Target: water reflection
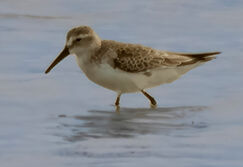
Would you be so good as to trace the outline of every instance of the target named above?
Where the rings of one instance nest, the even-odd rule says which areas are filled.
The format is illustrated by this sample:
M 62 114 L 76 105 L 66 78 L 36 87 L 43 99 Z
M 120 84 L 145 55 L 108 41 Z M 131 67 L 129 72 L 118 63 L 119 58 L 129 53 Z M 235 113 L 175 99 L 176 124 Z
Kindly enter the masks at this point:
M 208 126 L 204 123 L 198 122 L 200 123 L 193 122 L 191 118 L 192 118 L 194 114 L 207 109 L 207 107 L 197 106 L 183 106 L 179 107 L 173 107 L 152 109 L 142 108 L 121 108 L 119 114 L 114 111 L 102 110 L 89 110 L 87 115 L 79 115 L 70 117 L 63 115 L 59 115 L 60 119 L 63 119 L 60 128 L 62 129 L 64 128 L 71 132 L 64 136 L 62 135 L 66 141 L 74 142 L 84 140 L 91 138 L 129 138 L 134 137 L 138 135 L 151 134 L 169 134 L 172 130 L 179 130 L 187 128 L 204 128 Z

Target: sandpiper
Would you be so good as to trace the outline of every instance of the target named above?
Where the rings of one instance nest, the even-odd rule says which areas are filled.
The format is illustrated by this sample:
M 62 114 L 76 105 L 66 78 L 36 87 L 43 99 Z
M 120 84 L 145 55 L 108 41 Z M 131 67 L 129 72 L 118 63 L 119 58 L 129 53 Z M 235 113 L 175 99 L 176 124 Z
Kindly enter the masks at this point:
M 79 26 L 71 29 L 67 34 L 65 47 L 44 73 L 47 73 L 64 58 L 71 54 L 75 55 L 77 63 L 81 69 L 89 79 L 97 84 L 113 91 L 117 92 L 117 98 L 115 104 L 118 108 L 119 105 L 120 97 L 123 93 L 141 92 L 150 100 L 152 108 L 156 106 L 156 100 L 144 90 L 150 88 L 163 84 L 172 82 L 190 70 L 202 64 L 215 58 L 215 55 L 221 52 L 193 53 L 180 53 L 164 51 L 159 50 L 137 44 L 123 43 L 111 40 L 103 40 L 88 26 Z

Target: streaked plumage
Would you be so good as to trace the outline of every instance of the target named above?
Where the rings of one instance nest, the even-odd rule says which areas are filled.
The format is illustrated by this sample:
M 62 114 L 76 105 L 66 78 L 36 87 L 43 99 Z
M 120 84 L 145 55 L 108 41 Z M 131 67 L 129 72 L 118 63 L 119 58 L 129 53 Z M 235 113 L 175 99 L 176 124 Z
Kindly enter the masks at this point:
M 69 54 L 75 53 L 78 64 L 87 77 L 94 82 L 104 87 L 117 92 L 119 94 L 115 105 L 119 105 L 119 99 L 121 94 L 141 91 L 144 95 L 150 99 L 152 105 L 157 105 L 154 99 L 143 90 L 145 89 L 160 85 L 165 83 L 169 83 L 179 78 L 183 74 L 196 67 L 208 61 L 213 59 L 215 54 L 220 54 L 218 52 L 191 54 L 183 53 L 167 52 L 136 44 L 123 43 L 110 40 L 101 40 L 95 32 L 89 26 L 81 26 L 72 29 L 68 32 L 67 37 L 66 45 L 64 49 L 45 72 L 48 73 L 55 65 Z
M 190 54 L 171 52 L 164 51 L 158 50 L 148 47 L 143 46 L 138 44 L 132 44 L 124 43 L 108 40 L 102 40 L 101 48 L 94 57 L 97 61 L 98 59 L 102 60 L 102 57 L 109 55 L 113 59 L 114 67 L 123 70 L 127 72 L 140 72 L 150 70 L 157 68 L 167 68 L 183 66 L 193 64 L 199 61 L 204 62 L 209 61 L 215 57 L 208 57 L 214 54 L 218 54 L 219 52 L 208 53 Z

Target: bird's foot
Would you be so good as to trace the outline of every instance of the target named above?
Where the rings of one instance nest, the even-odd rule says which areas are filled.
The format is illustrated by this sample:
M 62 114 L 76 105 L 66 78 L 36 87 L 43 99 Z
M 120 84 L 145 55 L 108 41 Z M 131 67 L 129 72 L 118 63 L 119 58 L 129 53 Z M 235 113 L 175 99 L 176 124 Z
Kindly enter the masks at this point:
M 150 106 L 151 109 L 156 109 L 157 108 L 157 104 L 156 103 L 154 104 L 151 103 Z
M 116 113 L 120 113 L 120 106 L 119 105 L 115 105 L 116 107 Z

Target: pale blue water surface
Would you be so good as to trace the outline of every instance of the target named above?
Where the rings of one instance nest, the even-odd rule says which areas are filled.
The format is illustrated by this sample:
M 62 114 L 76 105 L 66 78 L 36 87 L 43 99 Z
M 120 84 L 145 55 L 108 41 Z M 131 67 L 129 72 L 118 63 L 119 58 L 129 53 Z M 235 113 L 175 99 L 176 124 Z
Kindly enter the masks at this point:
M 32 0 L 9 0 L 0 2 L 0 167 L 41 167 L 45 166 L 56 167 L 98 166 L 105 167 L 142 166 L 199 167 L 238 167 L 243 166 L 243 89 L 242 85 L 243 77 L 243 1 L 237 0 L 206 0 L 202 1 L 188 0 L 138 0 L 125 0 L 121 1 L 107 0 Z M 45 75 L 44 70 L 64 46 L 66 32 L 72 27 L 79 25 L 90 25 L 104 39 L 111 39 L 125 42 L 138 43 L 164 50 L 183 52 L 222 51 L 218 58 L 188 73 L 174 83 L 154 88 L 148 91 L 158 100 L 158 109 L 149 109 L 148 100 L 140 94 L 128 94 L 122 96 L 120 114 L 116 114 L 113 104 L 116 97 L 115 93 L 98 86 L 88 80 L 80 70 L 71 56 L 58 65 L 50 74 Z

